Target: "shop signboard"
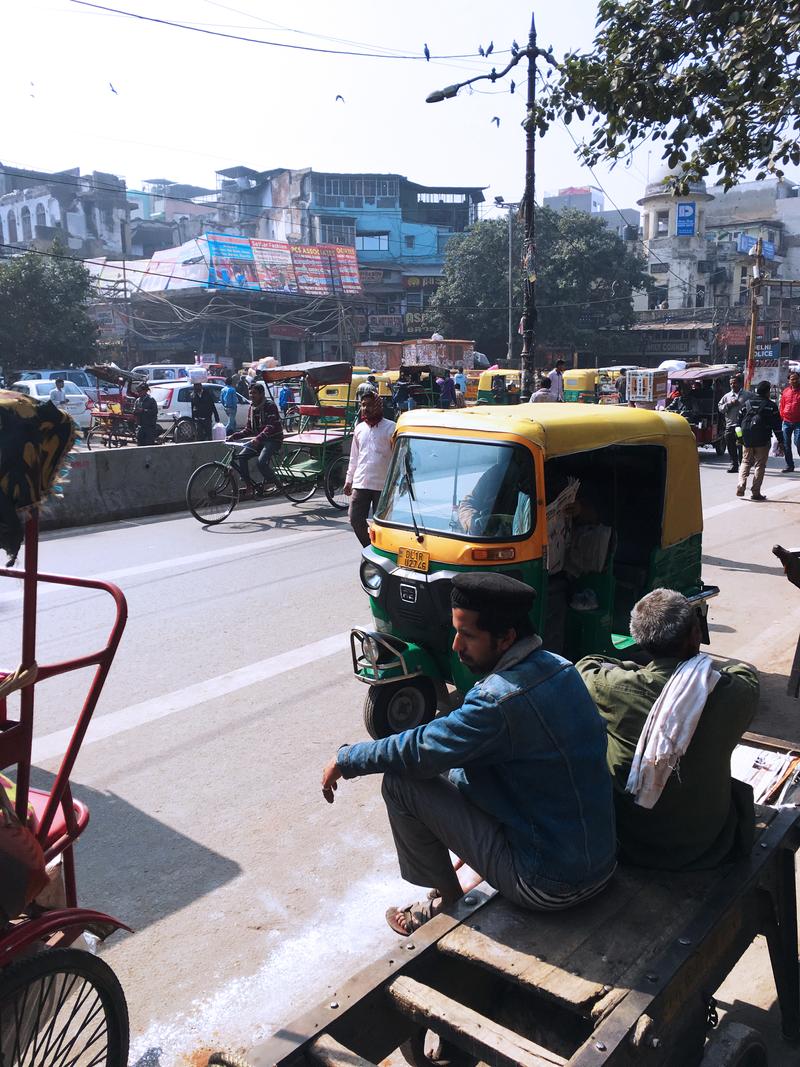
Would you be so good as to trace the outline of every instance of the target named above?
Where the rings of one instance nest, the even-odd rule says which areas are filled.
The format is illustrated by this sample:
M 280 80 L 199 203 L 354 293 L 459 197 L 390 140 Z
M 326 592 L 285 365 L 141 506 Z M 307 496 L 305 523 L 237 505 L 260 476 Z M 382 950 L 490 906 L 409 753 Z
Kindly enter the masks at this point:
M 757 242 L 757 238 L 753 236 L 745 234 L 740 234 L 737 239 L 737 251 L 741 254 L 750 254 L 755 247 Z M 770 259 L 774 259 L 775 255 L 775 247 L 774 243 L 766 240 L 762 240 L 762 253 L 765 258 Z
M 696 231 L 696 202 L 678 202 L 676 212 L 676 236 L 694 236 Z

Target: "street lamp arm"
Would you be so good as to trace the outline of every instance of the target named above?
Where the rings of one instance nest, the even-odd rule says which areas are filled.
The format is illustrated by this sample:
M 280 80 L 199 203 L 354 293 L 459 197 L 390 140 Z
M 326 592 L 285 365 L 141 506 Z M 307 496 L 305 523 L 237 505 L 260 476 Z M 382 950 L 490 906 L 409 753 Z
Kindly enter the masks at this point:
M 508 63 L 504 69 L 498 72 L 493 67 L 491 72 L 487 74 L 482 74 L 433 92 L 426 98 L 426 102 L 431 103 L 439 102 L 456 96 L 459 90 L 482 80 L 487 80 L 493 83 L 503 78 L 524 58 L 536 59 L 540 57 L 544 59 L 553 66 L 558 68 L 559 64 L 553 55 L 551 51 L 528 47 L 517 52 Z

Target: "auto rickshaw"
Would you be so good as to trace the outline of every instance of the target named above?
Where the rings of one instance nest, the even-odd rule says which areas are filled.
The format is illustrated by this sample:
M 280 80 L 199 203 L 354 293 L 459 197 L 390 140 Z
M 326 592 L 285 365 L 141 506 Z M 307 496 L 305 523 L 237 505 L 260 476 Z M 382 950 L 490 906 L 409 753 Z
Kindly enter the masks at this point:
M 502 405 L 517 404 L 519 401 L 521 381 L 521 374 L 520 370 L 502 369 L 490 369 L 482 372 L 479 379 L 476 399 L 478 405 Z
M 563 372 L 563 396 L 564 402 L 590 403 L 598 403 L 598 372 L 593 369 L 570 369 Z
M 383 399 L 385 415 L 394 418 L 394 410 L 392 402 L 392 389 L 390 381 L 382 374 L 359 367 L 354 367 L 352 377 L 349 383 L 342 382 L 335 384 L 326 385 L 318 390 L 319 404 L 323 407 L 329 406 L 339 408 L 344 407 L 348 409 L 351 423 L 357 415 L 356 393 L 359 386 L 366 381 L 369 375 L 373 374 L 376 379 L 379 396 Z
M 390 467 L 360 566 L 360 582 L 370 601 L 376 629 L 351 631 L 351 646 L 355 675 L 369 686 L 364 715 L 370 736 L 379 737 L 429 721 L 438 708 L 449 709 L 448 683 L 464 693 L 476 680 L 453 652 L 449 587 L 456 571 L 496 568 L 531 585 L 538 593 L 530 618 L 545 647 L 574 660 L 587 653 L 617 653 L 634 645 L 629 633 L 630 609 L 647 591 L 664 586 L 687 594 L 705 620 L 707 600 L 718 592 L 701 581 L 702 516 L 698 459 L 693 434 L 685 418 L 667 413 L 612 406 L 554 404 L 411 411 L 400 418 Z
M 443 377 L 445 368 L 431 364 L 403 364 L 396 373 L 398 380 L 403 379 L 409 382 L 411 396 L 417 408 L 437 407 L 439 403 L 440 390 L 436 382 L 437 378 Z
M 684 401 L 681 412 L 691 425 L 695 436 L 697 447 L 708 446 L 713 447 L 717 455 L 722 456 L 726 451 L 725 434 L 725 416 L 719 412 L 719 402 L 724 394 L 730 390 L 730 377 L 739 372 L 736 364 L 716 365 L 669 371 L 670 385 L 680 388 Z

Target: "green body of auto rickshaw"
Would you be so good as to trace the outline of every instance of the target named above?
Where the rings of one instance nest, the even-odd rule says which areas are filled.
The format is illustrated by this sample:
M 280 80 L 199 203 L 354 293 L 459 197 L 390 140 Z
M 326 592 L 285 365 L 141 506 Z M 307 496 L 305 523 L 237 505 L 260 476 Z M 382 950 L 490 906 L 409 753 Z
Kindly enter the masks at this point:
M 364 721 L 374 738 L 426 722 L 452 698 L 448 685 L 465 692 L 476 680 L 453 652 L 449 586 L 455 573 L 472 569 L 497 569 L 529 584 L 538 594 L 530 618 L 545 647 L 574 660 L 587 653 L 617 653 L 632 645 L 628 623 L 633 604 L 649 590 L 661 586 L 679 590 L 695 601 L 704 619 L 707 600 L 717 592 L 701 579 L 702 518 L 698 461 L 694 437 L 685 419 L 668 413 L 609 406 L 566 404 L 523 404 L 512 407 L 477 407 L 446 411 L 414 410 L 399 419 L 392 461 L 360 566 L 360 581 L 369 597 L 375 629 L 353 631 L 351 641 L 355 674 L 369 686 Z

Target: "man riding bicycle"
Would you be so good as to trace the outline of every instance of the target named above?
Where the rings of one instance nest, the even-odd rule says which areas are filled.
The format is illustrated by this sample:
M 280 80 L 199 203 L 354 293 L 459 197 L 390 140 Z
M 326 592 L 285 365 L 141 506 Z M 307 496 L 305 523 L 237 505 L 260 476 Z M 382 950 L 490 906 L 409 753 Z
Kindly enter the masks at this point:
M 276 404 L 267 397 L 264 382 L 255 381 L 248 387 L 251 404 L 245 429 L 229 436 L 228 441 L 252 437 L 235 458 L 233 462 L 246 484 L 251 486 L 255 484 L 249 474 L 249 462 L 255 457 L 258 468 L 265 482 L 275 482 L 270 467 L 272 458 L 283 442 L 283 434 L 281 420 Z

